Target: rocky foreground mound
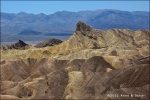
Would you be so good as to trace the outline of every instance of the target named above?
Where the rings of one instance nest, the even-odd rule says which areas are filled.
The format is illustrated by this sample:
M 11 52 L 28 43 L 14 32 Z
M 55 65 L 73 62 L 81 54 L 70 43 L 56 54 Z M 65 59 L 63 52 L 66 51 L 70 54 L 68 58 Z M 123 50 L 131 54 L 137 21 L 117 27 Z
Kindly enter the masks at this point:
M 56 44 L 62 43 L 62 41 L 58 39 L 52 38 L 49 39 L 44 41 L 36 45 L 35 46 L 35 47 L 40 48 L 44 47 L 58 45 Z
M 149 65 L 150 59 L 149 48 L 150 44 L 149 42 L 149 38 L 150 30 L 141 30 L 133 31 L 126 29 L 113 29 L 104 31 L 95 29 L 87 25 L 82 22 L 78 22 L 74 34 L 67 40 L 57 45 L 50 47 L 38 48 L 23 50 L 1 50 L 1 60 L 0 64 L 1 70 L 1 98 L 4 99 L 93 99 L 128 99 L 126 100 L 135 99 L 149 99 L 149 86 L 150 82 L 149 71 Z
M 16 61 L 5 61 L 1 62 L 1 94 L 2 98 L 7 98 L 30 99 L 105 99 L 143 99 L 149 99 L 149 59 L 140 60 L 136 59 L 138 63 L 130 64 L 124 68 L 117 69 L 111 66 L 103 57 L 99 56 L 94 56 L 94 57 L 87 59 L 62 60 L 44 58 L 40 59 L 24 59 Z M 118 94 L 115 97 L 114 94 Z M 133 97 L 130 97 L 132 93 Z M 127 96 L 120 96 L 125 95 Z
M 29 45 L 27 44 L 21 40 L 17 41 L 19 42 L 13 44 L 7 45 L 2 45 L 0 48 L 2 50 L 16 49 L 21 49 L 19 50 L 24 49 L 25 49 L 26 45 L 27 46 Z

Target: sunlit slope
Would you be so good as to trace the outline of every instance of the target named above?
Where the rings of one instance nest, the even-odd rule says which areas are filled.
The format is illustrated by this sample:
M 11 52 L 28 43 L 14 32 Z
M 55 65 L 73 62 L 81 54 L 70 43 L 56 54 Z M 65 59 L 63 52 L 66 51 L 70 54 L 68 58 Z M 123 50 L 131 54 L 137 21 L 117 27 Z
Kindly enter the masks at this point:
M 49 47 L 39 48 L 31 48 L 24 50 L 11 50 L 1 51 L 1 59 L 13 59 L 32 58 L 42 58 L 57 57 L 61 57 L 66 56 L 66 55 L 75 53 L 81 50 L 89 49 L 95 50 L 99 50 L 105 54 L 116 52 L 118 53 L 125 54 L 129 51 L 133 55 L 135 51 L 136 54 L 147 56 L 149 53 L 149 37 L 150 31 L 148 30 L 141 30 L 133 31 L 126 29 L 112 29 L 104 31 L 95 29 L 81 22 L 78 22 L 76 26 L 76 29 L 73 35 L 65 41 L 58 45 L 53 46 Z

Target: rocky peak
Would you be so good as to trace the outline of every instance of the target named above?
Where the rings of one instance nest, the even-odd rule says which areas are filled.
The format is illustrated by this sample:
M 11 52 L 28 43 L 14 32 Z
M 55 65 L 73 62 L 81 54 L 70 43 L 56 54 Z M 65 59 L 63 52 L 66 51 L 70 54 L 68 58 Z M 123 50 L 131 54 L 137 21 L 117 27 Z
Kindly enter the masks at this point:
M 87 25 L 84 23 L 80 21 L 79 21 L 76 26 L 76 31 L 90 31 L 92 28 L 88 25 Z
M 21 46 L 22 47 L 28 45 L 26 43 L 21 40 L 19 40 L 16 44 Z
M 13 44 L 7 45 L 1 45 L 0 49 L 2 50 L 15 49 L 24 49 L 22 48 L 28 45 L 29 44 L 27 44 L 21 40 L 19 40 L 19 41 Z
M 52 46 L 56 45 L 60 43 L 62 43 L 62 41 L 58 39 L 52 38 L 49 39 L 44 41 L 39 43 L 40 44 L 35 45 L 35 47 L 40 48 L 48 46 Z

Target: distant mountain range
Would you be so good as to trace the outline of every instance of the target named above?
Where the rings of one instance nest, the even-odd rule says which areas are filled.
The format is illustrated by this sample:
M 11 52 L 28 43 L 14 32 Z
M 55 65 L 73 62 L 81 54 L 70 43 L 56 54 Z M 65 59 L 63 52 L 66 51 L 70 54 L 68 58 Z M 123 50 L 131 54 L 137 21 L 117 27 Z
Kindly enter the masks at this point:
M 59 11 L 55 13 L 47 15 L 46 15 L 42 13 L 37 15 L 23 12 L 17 13 L 19 14 L 9 13 L 1 13 L 1 33 L 6 35 L 10 34 L 31 35 L 33 32 L 33 35 L 37 35 L 55 33 L 73 33 L 75 26 L 78 21 L 81 21 L 86 23 L 95 28 L 101 29 L 104 30 L 115 28 L 127 28 L 132 30 L 145 29 L 149 29 L 149 12 L 141 11 L 136 11 L 132 12 L 116 10 L 105 9 L 105 10 L 85 11 L 74 12 L 64 11 Z M 28 31 L 29 33 L 26 32 Z
M 141 11 L 135 11 L 131 12 L 125 11 L 106 9 L 102 9 L 104 10 L 100 10 L 90 11 L 91 10 L 75 12 L 63 11 L 59 11 L 52 14 L 46 15 L 42 13 L 38 14 L 33 14 L 29 13 L 21 12 L 17 14 L 11 13 L 5 13 L 1 12 L 1 43 L 8 42 L 15 42 L 19 40 L 19 39 L 25 41 L 41 41 L 45 40 L 49 38 L 57 38 L 63 40 L 65 40 L 73 34 L 77 22 L 81 21 L 89 25 L 94 28 L 96 28 L 102 30 L 106 30 L 115 28 L 122 29 L 138 30 L 143 29 L 149 29 L 149 12 Z

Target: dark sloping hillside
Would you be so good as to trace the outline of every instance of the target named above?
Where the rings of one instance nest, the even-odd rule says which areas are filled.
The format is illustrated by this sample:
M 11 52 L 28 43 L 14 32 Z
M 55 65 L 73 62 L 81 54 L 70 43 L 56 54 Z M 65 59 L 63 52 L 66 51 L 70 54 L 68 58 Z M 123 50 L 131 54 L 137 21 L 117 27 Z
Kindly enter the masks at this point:
M 42 33 L 40 32 L 35 31 L 31 30 L 23 30 L 18 34 L 21 35 L 42 35 Z
M 23 48 L 29 45 L 27 44 L 21 40 L 20 39 L 17 43 L 6 45 L 1 45 L 0 49 L 3 50 L 16 49 L 25 49 Z
M 35 44 L 35 47 L 40 48 L 48 46 L 53 46 L 58 44 L 62 42 L 61 40 L 53 38 L 51 38 L 49 39 L 37 44 L 36 46 Z
M 149 18 L 148 20 L 149 15 L 148 12 L 135 12 L 119 11 L 113 11 L 109 10 L 111 11 L 106 11 L 99 14 L 88 20 L 87 23 L 92 26 L 98 29 L 103 29 L 105 30 L 115 28 L 126 28 L 134 30 L 141 29 L 149 29 L 149 24 L 148 26 Z

